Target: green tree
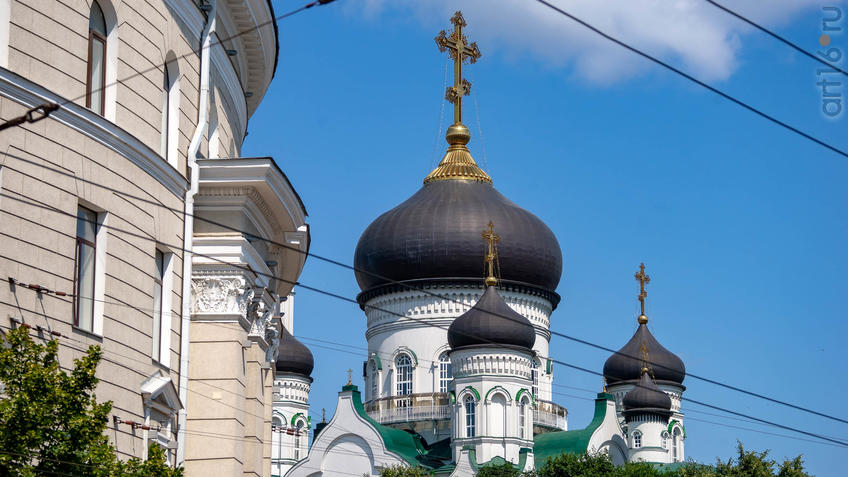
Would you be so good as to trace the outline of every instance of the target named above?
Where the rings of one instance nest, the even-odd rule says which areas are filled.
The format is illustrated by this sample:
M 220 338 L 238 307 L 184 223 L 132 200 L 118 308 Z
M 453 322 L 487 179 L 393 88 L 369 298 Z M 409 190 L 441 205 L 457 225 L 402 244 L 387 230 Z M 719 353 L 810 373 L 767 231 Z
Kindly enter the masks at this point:
M 0 338 L 0 382 L 4 386 L 0 397 L 0 475 L 27 477 L 38 475 L 70 475 L 88 477 L 110 477 L 116 475 L 150 475 L 158 477 L 180 477 L 183 470 L 169 468 L 165 463 L 163 451 L 152 448 L 148 462 L 132 459 L 125 463 L 117 459 L 115 450 L 104 433 L 112 406 L 111 402 L 98 403 L 94 391 L 98 381 L 95 375 L 102 353 L 98 346 L 91 346 L 81 358 L 74 360 L 74 367 L 69 374 L 60 369 L 58 359 L 58 343 L 53 339 L 41 345 L 32 339 L 27 328 L 19 327 Z
M 380 476 L 383 477 L 432 477 L 432 472 L 420 467 L 411 467 L 401 465 L 379 468 Z
M 515 469 L 511 463 L 505 462 L 500 464 L 489 464 L 481 467 L 476 475 L 479 477 L 519 477 L 522 473 Z
M 620 477 L 620 469 L 614 465 L 607 454 L 561 454 L 547 460 L 536 472 L 539 477 Z

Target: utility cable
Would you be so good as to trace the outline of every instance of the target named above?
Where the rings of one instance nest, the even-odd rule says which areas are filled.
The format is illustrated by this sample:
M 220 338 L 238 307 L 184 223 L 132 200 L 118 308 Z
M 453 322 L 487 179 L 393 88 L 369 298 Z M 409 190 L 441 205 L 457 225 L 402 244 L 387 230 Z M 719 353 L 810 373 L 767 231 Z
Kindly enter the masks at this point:
M 260 29 L 266 26 L 316 6 L 328 4 L 336 0 L 315 0 L 300 7 L 275 17 L 268 21 L 262 22 L 228 37 L 209 44 L 200 48 L 192 50 L 169 61 L 136 72 L 124 78 L 119 79 L 112 83 L 106 84 L 87 93 L 73 98 L 64 100 L 58 103 L 47 103 L 35 106 L 24 114 L 6 121 L 0 125 L 0 131 L 15 126 L 25 123 L 32 123 L 42 120 L 61 107 L 84 98 L 89 94 L 99 92 L 106 88 L 125 83 L 126 81 L 153 71 L 158 71 L 169 63 L 181 59 L 198 54 L 204 49 L 219 45 Z M 42 113 L 36 117 L 34 113 Z
M 244 234 L 250 237 L 300 253 L 340 267 L 368 274 L 400 286 L 464 306 L 466 304 L 423 288 L 394 280 L 375 273 L 360 269 L 342 262 L 296 248 L 290 245 L 256 236 L 219 222 L 199 217 L 195 218 L 223 228 Z M 798 410 L 843 423 L 848 424 L 848 420 L 796 405 L 735 386 L 727 384 L 689 372 L 687 376 L 712 384 Z M 266 275 L 270 278 L 276 278 L 282 282 L 300 286 L 305 289 L 359 305 L 359 301 L 297 282 L 270 275 L 251 269 L 245 269 L 254 274 Z M 641 357 L 631 355 L 550 329 L 551 335 L 563 338 L 605 351 L 641 361 Z M 120 192 L 113 188 L 100 185 L 88 180 L 75 178 L 125 196 L 134 198 L 143 202 L 173 210 L 178 211 L 163 204 L 147 199 Z M 18 156 L 7 154 L 9 157 L 73 177 L 73 175 L 61 170 L 48 167 Z M 103 227 L 111 228 L 145 240 L 156 241 L 149 237 L 103 224 Z M 27 198 L 36 202 L 40 202 L 45 207 L 59 213 L 77 218 L 75 214 L 68 213 L 35 199 Z M 36 180 L 40 179 L 27 173 L 4 164 L 4 167 Z M 16 200 L 36 205 L 21 199 L 1 192 L 0 195 Z M 181 245 L 167 245 L 176 250 L 185 251 Z M 378 311 L 387 311 L 372 305 L 364 305 Z M 655 367 L 668 368 L 662 364 L 650 362 Z M 196 255 L 211 259 L 212 257 L 195 252 Z M 497 315 L 508 320 L 514 318 Z M 406 318 L 414 319 L 403 315 L 397 315 Z
M 461 306 L 467 306 L 460 301 L 412 284 L 401 282 L 379 274 L 350 265 L 340 261 L 297 248 L 288 244 L 258 236 L 223 223 L 195 215 L 185 214 L 199 221 L 203 221 L 223 229 L 243 234 L 249 238 L 275 245 L 357 273 L 363 273 L 411 291 L 419 292 L 448 302 L 452 302 Z M 689 371 L 686 376 L 698 380 L 787 407 L 848 425 L 848 420 L 774 398 L 696 374 Z M 123 196 L 169 210 L 175 213 L 184 213 L 180 209 L 172 208 L 153 200 L 129 194 L 84 178 L 79 178 L 69 172 L 47 166 L 25 158 L 7 153 L 6 156 L 69 177 Z M 569 340 L 604 351 L 642 361 L 640 356 L 635 356 L 554 330 L 549 328 L 551 335 Z M 8 169 L 35 180 L 42 180 L 37 177 L 8 165 L 3 166 Z M 667 368 L 661 364 L 650 362 L 653 367 Z M 510 320 L 514 318 L 497 315 L 502 318 Z M 147 240 L 153 240 L 149 237 L 141 237 Z M 182 247 L 173 247 L 178 250 L 183 250 Z M 287 280 L 281 280 L 287 283 L 293 283 Z M 294 282 L 296 284 L 307 287 L 300 283 Z M 373 309 L 379 309 L 373 306 L 368 306 Z M 352 301 L 346 297 L 344 301 Z M 358 305 L 358 300 L 352 300 Z M 50 209 L 54 207 L 47 205 Z
M 612 42 L 685 78 L 694 83 L 750 111 L 757 115 L 805 138 L 848 159 L 848 152 L 842 150 L 762 111 L 736 98 L 653 56 L 614 37 L 546 0 L 535 0 L 543 5 L 572 20 Z
M 848 76 L 848 72 L 831 63 L 824 60 L 789 40 L 766 28 L 735 11 L 713 0 L 704 0 L 708 3 L 763 32 L 809 58 L 831 68 L 836 71 Z

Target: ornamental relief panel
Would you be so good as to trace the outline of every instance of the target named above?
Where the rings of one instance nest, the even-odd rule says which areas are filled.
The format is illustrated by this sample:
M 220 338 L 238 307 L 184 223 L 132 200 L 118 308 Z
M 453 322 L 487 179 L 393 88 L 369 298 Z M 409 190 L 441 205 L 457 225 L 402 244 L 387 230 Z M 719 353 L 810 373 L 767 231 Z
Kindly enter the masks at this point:
M 253 290 L 246 287 L 246 281 L 239 277 L 204 277 L 192 279 L 192 299 L 191 310 L 192 314 L 209 313 L 228 313 L 244 315 L 247 311 L 248 305 L 253 299 Z

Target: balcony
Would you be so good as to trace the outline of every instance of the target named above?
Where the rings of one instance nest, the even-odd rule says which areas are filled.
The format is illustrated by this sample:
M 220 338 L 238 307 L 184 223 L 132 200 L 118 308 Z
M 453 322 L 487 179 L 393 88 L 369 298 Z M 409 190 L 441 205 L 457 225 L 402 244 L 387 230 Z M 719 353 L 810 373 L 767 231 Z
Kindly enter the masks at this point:
M 446 420 L 452 417 L 453 409 L 449 399 L 449 395 L 445 393 L 423 393 L 397 397 L 382 398 L 364 403 L 365 410 L 370 417 L 381 424 L 389 424 L 403 422 L 434 420 Z M 567 430 L 567 409 L 552 402 L 538 400 L 536 407 L 533 411 L 533 418 L 534 426 L 542 427 L 548 430 Z
M 390 397 L 369 401 L 364 404 L 365 409 L 369 416 L 380 424 L 428 420 L 441 420 L 450 419 L 452 414 L 452 407 L 447 393 L 423 393 L 421 394 L 413 394 L 400 397 Z
M 560 430 L 567 430 L 567 410 L 563 407 L 550 401 L 536 400 L 536 407 L 533 411 L 533 418 L 534 426 L 539 426 L 551 429 Z

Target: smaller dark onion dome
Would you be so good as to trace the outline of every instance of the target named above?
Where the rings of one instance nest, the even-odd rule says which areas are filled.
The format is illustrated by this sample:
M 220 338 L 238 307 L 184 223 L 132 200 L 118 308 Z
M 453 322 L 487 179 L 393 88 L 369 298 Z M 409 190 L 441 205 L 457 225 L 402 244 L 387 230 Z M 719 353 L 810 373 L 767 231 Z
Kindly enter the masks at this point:
M 314 366 L 313 356 L 309 349 L 284 328 L 283 328 L 278 350 L 277 359 L 275 365 L 277 373 L 289 373 L 296 374 L 308 377 L 310 376 Z
M 635 381 L 640 379 L 643 362 L 641 358 L 643 346 L 648 350 L 647 360 L 651 367 L 655 380 L 662 382 L 669 382 L 681 385 L 685 377 L 685 367 L 683 361 L 676 355 L 662 346 L 653 336 L 647 326 L 647 318 L 640 317 L 640 324 L 633 336 L 621 349 L 609 358 L 604 364 L 603 373 L 608 385 L 624 382 Z
M 665 392 L 661 391 L 649 376 L 647 368 L 643 368 L 639 382 L 635 387 L 625 394 L 622 403 L 626 414 L 651 413 L 666 414 L 670 413 L 671 405 L 671 399 Z
M 505 345 L 518 347 L 531 350 L 535 342 L 536 336 L 533 326 L 527 318 L 515 311 L 507 305 L 497 291 L 496 287 L 490 285 L 472 308 L 454 320 L 448 330 L 448 340 L 452 349 L 456 349 L 473 346 L 496 346 Z

